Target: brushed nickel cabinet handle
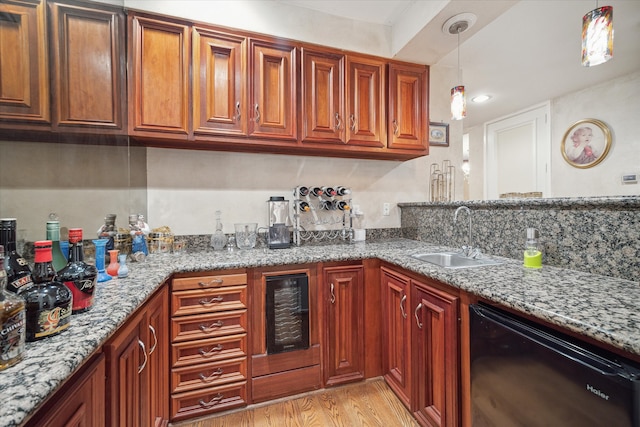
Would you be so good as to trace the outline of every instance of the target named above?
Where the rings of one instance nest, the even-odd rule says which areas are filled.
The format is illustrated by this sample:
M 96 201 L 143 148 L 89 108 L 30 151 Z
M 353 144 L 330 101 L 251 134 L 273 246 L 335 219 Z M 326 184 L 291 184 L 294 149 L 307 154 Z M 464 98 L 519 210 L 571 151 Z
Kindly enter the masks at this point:
M 221 287 L 224 282 L 224 280 L 219 278 L 215 278 L 208 282 L 203 282 L 201 281 L 197 284 L 201 287 Z
M 218 352 L 219 352 L 223 350 L 223 344 L 219 344 L 209 350 L 210 351 L 205 351 L 204 349 L 200 348 L 199 350 L 199 354 L 205 357 L 209 357 L 213 355 Z
M 236 110 L 235 121 L 238 122 L 241 120 L 240 102 L 237 102 L 236 105 Z
M 397 136 L 399 135 L 399 128 L 398 123 L 396 119 L 394 119 L 392 123 L 393 125 L 394 130 L 393 131 L 394 135 Z
M 213 372 L 208 376 L 206 376 L 202 373 L 199 374 L 200 379 L 204 382 L 211 382 L 220 377 L 223 373 L 224 372 L 222 368 L 219 368 Z
M 145 345 L 144 344 L 140 339 L 138 339 L 138 343 L 141 349 L 144 356 L 144 360 L 143 364 L 139 366 L 138 370 L 138 374 L 140 374 L 144 369 L 145 368 L 148 361 L 148 358 Z
M 406 319 L 407 318 L 407 314 L 405 310 L 404 304 L 405 304 L 407 297 L 405 293 L 402 298 L 400 302 L 400 308 L 402 316 L 402 317 Z
M 155 329 L 152 325 L 148 325 L 149 329 L 150 330 L 152 334 L 154 339 L 154 343 L 152 347 L 150 349 L 148 354 L 151 355 L 155 350 L 157 346 L 158 342 L 157 334 Z
M 422 329 L 423 325 L 420 321 L 419 317 L 418 316 L 418 312 L 422 309 L 423 305 L 422 303 L 419 303 L 414 312 L 415 317 L 417 325 L 419 329 Z
M 356 132 L 357 130 L 357 122 L 354 114 L 351 114 L 350 117 L 350 123 L 351 121 L 350 127 L 352 132 Z
M 335 128 L 336 131 L 340 130 L 342 126 L 342 121 L 338 113 L 336 113 L 335 116 L 336 123 Z
M 209 325 L 211 326 L 202 325 L 202 323 L 199 327 L 201 331 L 207 333 L 212 332 L 217 328 L 221 328 L 224 324 L 223 320 L 219 320 Z
M 200 399 L 199 402 L 200 406 L 204 408 L 209 408 L 216 405 L 220 403 L 224 397 L 223 393 L 218 393 L 217 395 L 208 402 L 203 401 L 205 400 Z
M 335 289 L 333 282 L 332 284 L 331 282 L 330 286 L 331 298 L 330 300 L 332 304 L 335 304 L 336 299 L 334 291 Z
M 216 296 L 209 300 L 201 300 L 198 302 L 202 305 L 207 305 L 224 301 L 224 297 L 222 296 Z
M 260 119 L 261 117 L 259 109 L 259 106 L 256 102 L 255 107 L 255 121 L 256 123 L 260 123 Z

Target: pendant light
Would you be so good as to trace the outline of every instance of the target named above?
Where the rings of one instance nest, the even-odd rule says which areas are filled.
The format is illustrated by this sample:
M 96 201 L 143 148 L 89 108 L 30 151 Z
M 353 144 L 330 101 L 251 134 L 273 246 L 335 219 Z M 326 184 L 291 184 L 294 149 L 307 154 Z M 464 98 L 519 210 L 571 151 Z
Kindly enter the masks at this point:
M 476 16 L 470 13 L 464 13 L 455 16 L 446 21 L 442 29 L 443 32 L 457 36 L 458 74 L 457 85 L 451 89 L 451 116 L 452 120 L 460 120 L 466 117 L 466 101 L 465 88 L 462 83 L 460 63 L 460 34 L 469 29 L 475 22 Z
M 602 64 L 612 58 L 613 54 L 613 6 L 607 6 L 599 7 L 596 1 L 596 8 L 583 16 L 582 33 L 582 65 L 587 67 Z

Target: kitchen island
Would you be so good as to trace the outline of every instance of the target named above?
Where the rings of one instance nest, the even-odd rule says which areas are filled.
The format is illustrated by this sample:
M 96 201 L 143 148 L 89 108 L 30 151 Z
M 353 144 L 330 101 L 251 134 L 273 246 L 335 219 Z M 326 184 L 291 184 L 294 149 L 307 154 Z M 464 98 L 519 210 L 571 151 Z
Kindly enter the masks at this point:
M 637 361 L 640 357 L 640 316 L 635 305 L 640 298 L 640 288 L 638 282 L 546 266 L 539 270 L 525 270 L 519 260 L 496 257 L 502 264 L 469 269 L 445 269 L 413 259 L 410 255 L 419 252 L 433 252 L 453 249 L 408 239 L 393 239 L 383 241 L 349 244 L 306 246 L 275 250 L 255 249 L 245 251 L 221 252 L 207 251 L 177 254 L 153 254 L 143 263 L 131 263 L 129 277 L 98 284 L 93 308 L 87 312 L 73 316 L 70 328 L 59 335 L 42 341 L 27 344 L 24 360 L 17 365 L 0 373 L 0 399 L 2 406 L 0 426 L 19 426 L 82 365 L 148 298 L 174 274 L 217 270 L 367 259 L 377 258 L 416 273 L 445 283 L 477 296 L 597 341 L 626 353 Z

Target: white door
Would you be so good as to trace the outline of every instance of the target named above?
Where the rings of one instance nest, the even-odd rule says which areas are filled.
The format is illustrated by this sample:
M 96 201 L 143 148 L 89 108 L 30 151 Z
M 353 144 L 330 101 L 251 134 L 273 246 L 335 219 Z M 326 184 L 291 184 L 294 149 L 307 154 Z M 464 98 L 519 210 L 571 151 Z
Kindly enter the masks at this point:
M 543 197 L 550 197 L 550 141 L 549 104 L 547 103 L 485 125 L 485 139 L 487 143 L 485 151 L 485 194 L 487 199 L 497 199 L 501 194 L 514 193 L 542 192 Z

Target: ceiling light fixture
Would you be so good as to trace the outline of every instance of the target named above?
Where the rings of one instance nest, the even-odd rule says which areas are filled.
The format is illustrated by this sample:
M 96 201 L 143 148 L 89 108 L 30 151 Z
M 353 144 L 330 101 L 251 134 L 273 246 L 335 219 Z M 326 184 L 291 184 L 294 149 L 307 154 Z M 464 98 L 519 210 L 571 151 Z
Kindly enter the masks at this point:
M 492 97 L 492 96 L 484 94 L 483 95 L 479 95 L 472 98 L 471 101 L 475 103 L 483 103 L 491 99 Z
M 460 120 L 466 117 L 466 106 L 465 87 L 462 83 L 460 63 L 460 34 L 466 31 L 472 26 L 476 19 L 475 15 L 468 13 L 463 13 L 450 18 L 443 26 L 443 32 L 450 34 L 457 35 L 458 73 L 458 84 L 451 89 L 451 116 L 452 120 Z
M 612 58 L 613 54 L 613 6 L 607 6 L 599 7 L 596 0 L 596 8 L 583 16 L 582 33 L 582 65 L 587 67 L 602 64 Z

